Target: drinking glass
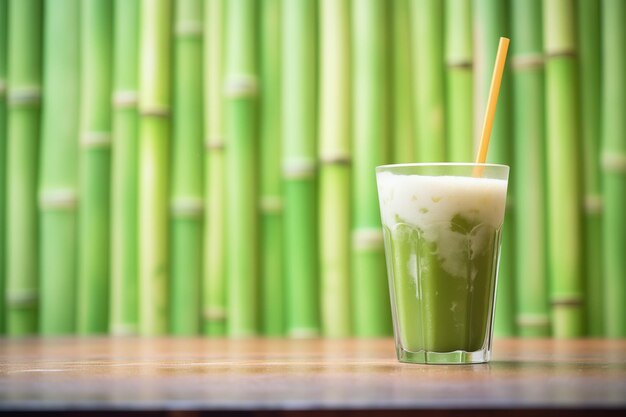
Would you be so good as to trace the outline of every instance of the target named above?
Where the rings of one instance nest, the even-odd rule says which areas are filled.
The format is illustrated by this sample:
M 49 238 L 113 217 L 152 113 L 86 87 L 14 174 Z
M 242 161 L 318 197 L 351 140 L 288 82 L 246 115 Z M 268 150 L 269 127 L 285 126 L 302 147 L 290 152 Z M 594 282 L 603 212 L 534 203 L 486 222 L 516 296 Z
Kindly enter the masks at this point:
M 425 163 L 380 166 L 376 168 L 378 191 L 383 230 L 397 356 L 399 361 L 414 363 L 482 363 L 491 360 L 492 333 L 502 228 L 505 211 L 509 167 L 504 165 L 461 163 Z

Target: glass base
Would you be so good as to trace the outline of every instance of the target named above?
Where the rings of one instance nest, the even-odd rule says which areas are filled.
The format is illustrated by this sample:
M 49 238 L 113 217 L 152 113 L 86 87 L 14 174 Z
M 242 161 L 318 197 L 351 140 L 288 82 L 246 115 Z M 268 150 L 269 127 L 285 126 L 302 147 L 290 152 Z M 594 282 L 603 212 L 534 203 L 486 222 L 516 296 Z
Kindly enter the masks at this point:
M 418 364 L 474 364 L 485 363 L 489 361 L 491 357 L 491 351 L 484 349 L 472 352 L 463 351 L 459 350 L 450 352 L 436 352 L 422 351 L 414 352 L 406 351 L 400 347 L 396 347 L 397 357 L 400 362 Z

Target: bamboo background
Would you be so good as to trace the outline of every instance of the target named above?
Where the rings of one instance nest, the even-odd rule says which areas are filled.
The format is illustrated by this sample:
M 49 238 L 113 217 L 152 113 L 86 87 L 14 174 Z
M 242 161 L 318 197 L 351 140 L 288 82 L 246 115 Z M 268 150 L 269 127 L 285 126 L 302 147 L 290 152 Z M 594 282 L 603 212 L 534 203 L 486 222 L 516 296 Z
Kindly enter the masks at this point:
M 471 161 L 482 120 L 499 36 L 512 40 L 487 160 L 512 165 L 499 280 L 495 336 L 546 337 L 626 337 L 626 7 L 621 0 L 0 0 L 0 332 L 9 336 L 78 334 L 330 337 L 373 337 L 390 335 L 392 330 L 374 171 L 375 165 L 404 162 Z

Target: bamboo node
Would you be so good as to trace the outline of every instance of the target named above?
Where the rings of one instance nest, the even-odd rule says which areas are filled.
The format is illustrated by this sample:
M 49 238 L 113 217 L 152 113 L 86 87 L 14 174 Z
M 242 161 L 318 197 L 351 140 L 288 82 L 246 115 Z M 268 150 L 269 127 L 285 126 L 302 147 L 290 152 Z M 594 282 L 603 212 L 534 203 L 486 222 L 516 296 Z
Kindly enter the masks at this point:
M 545 57 L 549 59 L 554 58 L 558 58 L 562 57 L 569 58 L 576 58 L 577 54 L 576 50 L 572 49 L 554 49 L 556 50 L 548 51 L 545 53 Z
M 316 169 L 316 161 L 311 158 L 291 158 L 284 161 L 283 166 L 283 173 L 286 178 L 291 179 L 296 179 L 311 178 L 314 176 Z
M 465 69 L 469 70 L 473 69 L 473 62 L 471 59 L 463 58 L 451 58 L 447 60 L 446 64 L 449 69 Z
M 132 324 L 119 323 L 117 324 L 111 324 L 111 334 L 115 336 L 134 336 L 138 335 L 138 330 L 137 326 Z
M 258 83 L 256 75 L 250 74 L 232 74 L 224 81 L 224 93 L 226 97 L 231 98 L 253 97 L 257 95 L 258 89 Z
M 143 116 L 165 118 L 170 116 L 170 111 L 169 107 L 162 105 L 150 104 L 152 105 L 145 105 L 147 104 L 141 105 L 140 103 L 140 114 Z
M 320 155 L 320 162 L 325 165 L 348 165 L 348 166 L 352 164 L 352 159 L 350 155 L 335 154 L 335 155 L 330 154 Z
M 41 100 L 41 88 L 37 86 L 30 86 L 32 87 L 9 88 L 8 91 L 8 101 L 9 105 L 14 106 L 39 105 Z
M 118 90 L 113 95 L 113 103 L 114 107 L 119 108 L 123 108 L 136 107 L 138 103 L 138 92 L 134 90 Z
M 603 200 L 601 195 L 595 194 L 585 196 L 584 203 L 585 212 L 588 214 L 598 214 L 602 213 L 603 209 Z
M 522 54 L 514 55 L 511 60 L 511 64 L 513 68 L 518 69 L 528 69 L 539 68 L 543 67 L 545 62 L 545 58 L 543 54 L 539 53 L 528 53 Z
M 550 320 L 548 316 L 544 314 L 518 314 L 516 320 L 517 324 L 521 326 L 530 327 L 550 327 Z
M 201 22 L 189 20 L 183 20 L 177 22 L 175 28 L 175 35 L 178 37 L 201 37 L 203 33 L 203 28 Z
M 602 165 L 605 171 L 613 173 L 617 173 L 621 174 L 626 173 L 626 153 L 611 151 L 604 151 L 602 155 Z
M 82 132 L 81 137 L 80 143 L 82 148 L 89 149 L 110 147 L 111 143 L 111 136 L 110 132 L 88 131 L 90 132 Z
M 193 218 L 197 218 L 203 216 L 204 206 L 202 198 L 190 197 L 177 197 L 179 198 L 174 198 L 171 204 L 171 212 L 174 217 Z
M 282 212 L 283 208 L 283 201 L 282 197 L 278 196 L 262 196 L 260 199 L 260 208 L 263 213 L 268 214 L 278 213 Z
M 357 229 L 352 232 L 352 244 L 354 249 L 365 250 L 378 250 L 383 248 L 384 241 L 383 236 L 381 229 L 377 228 L 364 228 L 360 229 Z
M 21 308 L 31 307 L 36 305 L 39 297 L 38 295 L 38 291 L 34 289 L 21 289 L 17 290 L 7 290 L 6 297 L 7 305 L 12 307 Z
M 206 150 L 223 150 L 225 147 L 225 142 L 222 136 L 210 136 L 205 139 L 204 144 Z
M 556 296 L 552 298 L 551 303 L 553 306 L 570 307 L 575 307 L 583 305 L 583 299 L 581 295 L 575 295 L 573 294 L 571 295 Z
M 219 307 L 208 307 L 203 310 L 203 315 L 204 319 L 210 322 L 222 322 L 226 320 L 227 316 L 227 312 L 225 308 Z
M 43 190 L 39 196 L 39 204 L 41 209 L 74 209 L 77 205 L 78 196 L 75 190 L 64 188 L 66 189 L 62 189 Z

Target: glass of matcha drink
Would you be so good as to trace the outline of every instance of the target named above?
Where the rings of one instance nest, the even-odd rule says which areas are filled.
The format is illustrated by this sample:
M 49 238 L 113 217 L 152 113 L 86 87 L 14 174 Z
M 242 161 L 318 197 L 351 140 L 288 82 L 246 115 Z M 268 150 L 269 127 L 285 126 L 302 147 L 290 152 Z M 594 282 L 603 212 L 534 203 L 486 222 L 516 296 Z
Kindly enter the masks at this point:
M 383 230 L 397 354 L 399 361 L 414 363 L 480 363 L 489 361 L 491 355 L 492 331 L 502 226 L 504 219 L 509 168 L 503 165 L 459 163 L 389 165 L 377 167 L 377 182 Z

